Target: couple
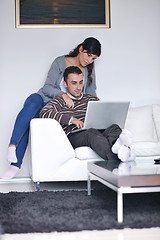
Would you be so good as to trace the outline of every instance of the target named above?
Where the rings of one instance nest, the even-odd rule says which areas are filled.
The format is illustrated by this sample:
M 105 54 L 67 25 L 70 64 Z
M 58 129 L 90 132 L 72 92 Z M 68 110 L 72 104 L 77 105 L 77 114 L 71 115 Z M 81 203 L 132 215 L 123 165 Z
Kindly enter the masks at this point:
M 77 128 L 83 128 L 83 125 L 86 112 L 87 106 L 88 101 L 98 101 L 98 98 L 88 94 L 83 94 L 83 74 L 79 67 L 74 66 L 70 66 L 65 69 L 64 74 L 64 79 L 63 83 L 67 91 L 67 95 L 72 99 L 74 103 L 74 107 L 68 107 L 65 102 L 62 96 L 54 97 L 49 103 L 44 106 L 40 112 L 40 118 L 52 118 L 58 121 L 61 125 L 73 147 L 76 148 L 82 146 L 88 146 L 94 150 L 100 157 L 106 160 L 111 159 L 119 159 L 124 162 L 126 161 L 130 161 L 135 159 L 135 155 L 131 152 L 130 147 L 132 143 L 132 136 L 130 132 L 126 130 L 121 130 L 119 126 L 115 124 L 111 125 L 109 128 L 102 130 L 94 129 L 92 128 L 78 132 L 72 133 L 73 130 Z
M 73 95 L 78 94 L 78 96 L 72 97 L 72 93 L 70 94 L 66 94 L 66 89 L 63 84 L 63 77 L 65 69 L 71 66 L 75 66 L 79 67 L 83 74 L 83 83 L 82 81 L 83 89 L 83 94 L 91 94 L 92 96 L 96 96 L 96 85 L 95 66 L 94 62 L 101 54 L 101 45 L 99 41 L 92 37 L 87 38 L 75 48 L 69 54 L 58 57 L 54 60 L 48 73 L 48 75 L 43 87 L 36 93 L 30 95 L 26 100 L 22 109 L 17 116 L 11 137 L 8 150 L 7 159 L 11 164 L 8 169 L 0 178 L 6 179 L 10 179 L 14 177 L 18 172 L 22 165 L 23 159 L 28 143 L 30 121 L 34 118 L 38 117 L 41 109 L 53 98 L 60 96 L 61 101 L 71 110 L 75 109 L 74 105 L 77 100 L 80 101 L 81 99 L 77 99 L 80 95 L 81 97 L 82 85 L 79 91 L 75 90 Z M 74 126 L 80 127 L 83 125 L 82 120 L 85 118 L 77 120 L 74 116 L 70 122 L 71 126 L 69 128 L 65 127 L 69 130 Z M 77 136 L 70 133 L 68 136 L 70 140 Z M 93 100 L 88 96 L 86 96 L 86 102 L 89 100 Z M 106 134 L 96 130 L 98 134 L 102 135 Z M 80 137 L 84 134 L 88 134 L 88 132 L 77 135 Z M 113 152 L 118 153 L 117 149 L 113 148 Z M 121 145 L 121 142 L 117 141 L 117 144 Z M 82 101 L 85 97 L 85 95 L 82 97 Z M 116 140 L 114 138 L 111 144 Z M 46 118 L 50 116 L 45 115 Z M 90 132 L 94 131 L 93 128 Z M 83 144 L 89 144 L 84 142 Z M 120 157 L 120 151 L 119 153 L 119 159 Z M 95 98 L 94 100 L 99 100 Z M 119 129 L 120 133 L 122 131 Z
M 15 122 L 8 149 L 7 159 L 10 163 L 8 170 L 0 178 L 6 179 L 10 179 L 15 177 L 22 165 L 24 156 L 28 143 L 29 136 L 30 122 L 33 118 L 39 117 L 39 113 L 42 108 L 54 97 L 61 96 L 65 102 L 67 106 L 73 108 L 74 104 L 73 100 L 66 94 L 66 90 L 63 84 L 63 75 L 66 68 L 70 66 L 78 66 L 81 70 L 83 74 L 83 92 L 90 95 L 96 96 L 96 85 L 95 66 L 94 62 L 101 54 L 101 44 L 97 39 L 93 37 L 87 38 L 81 43 L 66 55 L 60 56 L 55 59 L 52 64 L 48 73 L 47 78 L 42 88 L 36 93 L 31 94 L 26 100 L 21 110 L 18 114 Z

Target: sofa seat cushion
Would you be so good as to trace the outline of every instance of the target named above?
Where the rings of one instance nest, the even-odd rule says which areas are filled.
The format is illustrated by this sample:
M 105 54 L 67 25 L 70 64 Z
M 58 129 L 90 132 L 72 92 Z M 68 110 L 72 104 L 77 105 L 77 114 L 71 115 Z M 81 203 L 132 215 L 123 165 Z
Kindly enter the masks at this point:
M 137 157 L 141 157 L 145 156 L 143 157 L 154 156 L 159 156 L 160 154 L 160 142 L 136 142 L 131 145 L 131 150 L 135 153 Z
M 86 160 L 93 159 L 97 160 L 98 159 L 102 159 L 96 152 L 89 147 L 87 146 L 82 146 L 84 147 L 79 147 L 75 149 L 75 153 L 77 158 L 81 160 Z

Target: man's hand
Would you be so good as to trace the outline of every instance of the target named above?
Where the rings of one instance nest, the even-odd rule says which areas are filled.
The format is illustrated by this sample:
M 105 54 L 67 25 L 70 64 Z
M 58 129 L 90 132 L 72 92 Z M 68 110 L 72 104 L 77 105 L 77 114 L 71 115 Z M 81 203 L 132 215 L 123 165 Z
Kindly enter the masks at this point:
M 76 118 L 72 117 L 71 122 L 72 124 L 76 125 L 78 129 L 83 128 L 84 123 Z
M 67 107 L 72 108 L 74 108 L 74 103 L 72 99 L 66 94 L 64 94 L 66 93 L 62 94 L 62 96 L 67 106 Z

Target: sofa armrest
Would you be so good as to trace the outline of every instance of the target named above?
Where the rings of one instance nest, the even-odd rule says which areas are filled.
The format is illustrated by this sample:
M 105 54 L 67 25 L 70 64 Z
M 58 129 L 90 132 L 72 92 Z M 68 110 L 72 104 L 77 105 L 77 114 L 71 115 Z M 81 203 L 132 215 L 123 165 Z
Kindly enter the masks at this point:
M 33 119 L 30 124 L 30 138 L 31 156 L 32 174 L 32 178 L 34 182 L 38 181 L 42 181 L 47 178 L 48 179 L 52 178 L 55 170 L 65 162 L 75 157 L 75 152 L 60 124 L 57 121 L 53 119 L 40 119 L 36 118 L 38 119 Z

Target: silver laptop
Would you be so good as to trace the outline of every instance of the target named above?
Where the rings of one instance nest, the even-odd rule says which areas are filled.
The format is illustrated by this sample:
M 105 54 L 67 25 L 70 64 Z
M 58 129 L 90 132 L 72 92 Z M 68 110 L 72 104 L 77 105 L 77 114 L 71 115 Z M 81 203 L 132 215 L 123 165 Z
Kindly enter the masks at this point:
M 129 106 L 129 102 L 113 102 L 95 101 L 89 101 L 88 104 L 85 119 L 83 128 L 74 130 L 73 129 L 72 133 L 84 130 L 91 128 L 100 129 L 105 129 L 112 125 L 112 124 L 116 124 L 120 126 L 122 128 L 124 128 L 125 123 L 128 110 Z

